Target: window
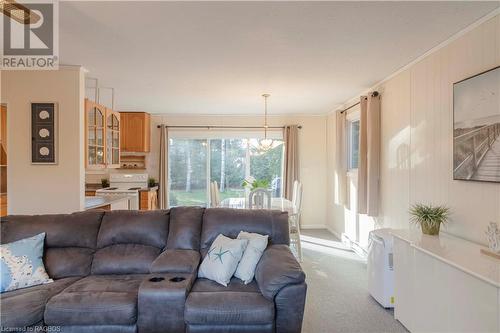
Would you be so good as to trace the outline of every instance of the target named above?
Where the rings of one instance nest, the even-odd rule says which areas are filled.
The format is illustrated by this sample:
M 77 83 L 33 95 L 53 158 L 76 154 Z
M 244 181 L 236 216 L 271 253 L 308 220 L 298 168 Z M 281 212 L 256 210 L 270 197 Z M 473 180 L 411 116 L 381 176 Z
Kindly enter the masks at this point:
M 360 123 L 359 119 L 358 119 L 348 121 L 348 150 L 347 148 L 348 156 L 348 169 L 358 169 L 359 151 L 359 133 Z
M 250 177 L 267 181 L 274 197 L 280 197 L 282 193 L 282 178 L 284 145 L 281 139 L 273 139 L 273 144 L 270 149 L 264 150 L 259 148 L 259 138 L 245 137 L 241 134 L 225 138 L 193 139 L 186 135 L 176 138 L 175 134 L 169 139 L 168 164 L 169 186 L 169 203 L 170 207 L 185 205 L 190 206 L 208 206 L 210 201 L 210 193 L 209 188 L 210 182 L 214 181 L 218 182 L 221 200 L 232 197 L 244 197 L 248 195 L 248 191 L 242 187 L 243 181 Z M 200 137 L 200 133 L 192 136 Z

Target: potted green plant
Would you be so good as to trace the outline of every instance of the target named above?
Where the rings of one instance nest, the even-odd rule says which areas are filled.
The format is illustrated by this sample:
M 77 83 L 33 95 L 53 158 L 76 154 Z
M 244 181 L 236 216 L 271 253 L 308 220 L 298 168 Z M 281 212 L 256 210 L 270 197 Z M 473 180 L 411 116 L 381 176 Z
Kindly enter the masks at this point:
M 257 179 L 245 179 L 242 184 L 242 188 L 243 187 L 250 189 L 252 191 L 259 188 L 268 189 L 269 187 L 269 181 L 264 179 L 259 180 Z
M 101 180 L 101 184 L 103 188 L 106 188 L 110 186 L 109 180 L 106 178 L 102 178 Z
M 151 188 L 156 186 L 156 179 L 152 177 L 148 178 L 148 187 L 150 187 Z
M 439 233 L 441 224 L 444 224 L 448 222 L 450 213 L 450 209 L 445 206 L 435 206 L 418 203 L 413 205 L 412 205 L 410 209 L 411 221 L 416 224 L 420 225 L 421 229 L 424 234 L 431 235 L 438 235 Z

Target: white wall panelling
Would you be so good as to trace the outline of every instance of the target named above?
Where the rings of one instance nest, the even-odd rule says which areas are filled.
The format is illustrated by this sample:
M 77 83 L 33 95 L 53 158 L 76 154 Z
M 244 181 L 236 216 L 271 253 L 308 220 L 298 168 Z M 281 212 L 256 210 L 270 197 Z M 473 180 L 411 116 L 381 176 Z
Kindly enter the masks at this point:
M 385 227 L 408 228 L 408 208 L 412 203 L 421 202 L 449 205 L 452 210 L 452 221 L 444 230 L 450 233 L 476 242 L 485 243 L 484 231 L 489 221 L 500 221 L 500 184 L 452 180 L 452 153 L 453 83 L 475 74 L 500 65 L 500 15 L 498 14 L 469 31 L 372 89 L 380 91 L 382 95 L 382 120 L 381 215 L 377 221 Z M 335 184 L 334 180 L 335 142 L 335 118 L 333 112 L 328 118 L 328 177 L 329 181 L 328 210 L 327 214 L 329 226 L 339 233 L 344 232 L 343 209 L 334 203 Z

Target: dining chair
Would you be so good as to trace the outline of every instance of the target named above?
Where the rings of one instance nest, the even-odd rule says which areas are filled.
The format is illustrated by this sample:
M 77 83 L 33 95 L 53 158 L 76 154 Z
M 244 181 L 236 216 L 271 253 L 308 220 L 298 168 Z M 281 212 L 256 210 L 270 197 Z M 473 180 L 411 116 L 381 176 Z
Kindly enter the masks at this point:
M 210 184 L 211 205 L 212 208 L 217 207 L 219 207 L 221 202 L 220 201 L 220 193 L 217 181 L 212 181 Z
M 299 262 L 302 262 L 302 254 L 300 234 L 300 221 L 302 202 L 302 183 L 296 180 L 294 183 L 292 197 L 292 203 L 294 208 L 294 212 L 289 215 L 290 241 L 291 245 L 295 246 Z
M 297 180 L 295 180 L 293 184 L 292 199 L 292 204 L 296 207 L 300 205 L 301 203 L 296 201 L 301 199 L 298 194 L 299 188 L 303 185 Z
M 258 188 L 259 189 L 252 190 L 249 195 L 249 208 L 252 209 L 254 208 L 259 209 L 270 209 L 271 207 L 271 194 L 269 190 Z

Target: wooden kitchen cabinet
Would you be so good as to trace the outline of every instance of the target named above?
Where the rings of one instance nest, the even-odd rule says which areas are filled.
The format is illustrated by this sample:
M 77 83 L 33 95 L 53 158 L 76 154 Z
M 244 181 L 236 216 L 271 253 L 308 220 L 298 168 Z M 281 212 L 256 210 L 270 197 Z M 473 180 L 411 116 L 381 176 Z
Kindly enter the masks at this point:
M 140 210 L 154 210 L 158 209 L 157 190 L 153 188 L 153 189 L 146 190 L 142 190 L 139 192 L 140 206 Z
M 121 120 L 120 125 L 120 147 L 122 152 L 150 152 L 150 136 L 151 132 L 150 125 L 150 114 L 143 112 L 120 112 L 120 116 Z
M 7 194 L 5 193 L 1 194 L 0 195 L 0 217 L 6 216 L 7 214 Z
M 120 114 L 88 99 L 85 99 L 85 131 L 86 153 L 86 168 L 91 169 L 116 168 L 120 167 Z

